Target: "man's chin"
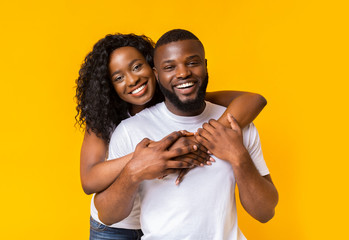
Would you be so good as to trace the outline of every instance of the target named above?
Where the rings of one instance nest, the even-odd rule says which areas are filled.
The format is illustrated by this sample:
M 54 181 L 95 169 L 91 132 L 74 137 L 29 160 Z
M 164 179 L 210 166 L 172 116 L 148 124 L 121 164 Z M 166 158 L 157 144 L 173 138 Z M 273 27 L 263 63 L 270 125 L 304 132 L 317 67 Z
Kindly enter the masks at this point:
M 206 89 L 208 81 L 208 75 L 206 75 L 206 78 L 202 85 L 196 91 L 189 95 L 185 95 L 177 94 L 179 93 L 175 91 L 177 90 L 171 91 L 167 89 L 159 82 L 159 86 L 166 100 L 167 99 L 174 106 L 178 109 L 184 112 L 188 112 L 188 113 L 197 111 L 203 107 L 204 105 L 205 107 L 205 100 L 204 102 L 205 97 Z
M 193 99 L 184 101 L 177 100 L 179 101 L 175 102 L 172 101 L 172 105 L 173 103 L 177 108 L 178 109 L 184 112 L 186 112 L 188 113 L 197 111 L 203 107 L 205 105 L 204 100 L 205 99 L 199 98 L 195 98 L 197 99 Z
M 178 97 L 178 99 L 180 103 L 185 105 L 186 104 L 190 104 L 196 101 L 197 101 L 197 96 L 193 97 L 187 97 L 183 96 L 185 97 Z

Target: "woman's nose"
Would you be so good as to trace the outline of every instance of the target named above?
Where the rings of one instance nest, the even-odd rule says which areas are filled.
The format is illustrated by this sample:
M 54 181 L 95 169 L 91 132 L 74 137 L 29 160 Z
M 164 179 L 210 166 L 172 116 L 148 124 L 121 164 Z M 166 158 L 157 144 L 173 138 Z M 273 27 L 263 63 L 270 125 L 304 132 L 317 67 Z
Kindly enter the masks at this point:
M 128 73 L 127 80 L 127 85 L 132 87 L 133 86 L 137 85 L 139 82 L 139 76 L 135 74 L 130 73 L 129 75 Z

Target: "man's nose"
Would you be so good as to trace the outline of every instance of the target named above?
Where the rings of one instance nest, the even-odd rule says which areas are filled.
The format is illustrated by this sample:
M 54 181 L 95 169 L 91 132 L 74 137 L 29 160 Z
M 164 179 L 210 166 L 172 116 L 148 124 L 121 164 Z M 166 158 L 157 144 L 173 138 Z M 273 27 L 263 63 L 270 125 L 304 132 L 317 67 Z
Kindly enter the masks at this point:
M 186 66 L 182 65 L 183 66 L 178 66 L 177 68 L 176 77 L 180 79 L 184 79 L 191 75 L 191 73 L 190 69 Z

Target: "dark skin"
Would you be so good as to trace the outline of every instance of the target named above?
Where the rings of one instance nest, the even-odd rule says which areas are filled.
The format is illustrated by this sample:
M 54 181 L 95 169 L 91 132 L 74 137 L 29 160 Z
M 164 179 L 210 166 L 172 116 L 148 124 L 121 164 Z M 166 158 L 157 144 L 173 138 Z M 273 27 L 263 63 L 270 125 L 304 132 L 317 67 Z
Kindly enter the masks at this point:
M 114 50 L 109 59 L 109 70 L 110 78 L 115 90 L 122 99 L 130 104 L 129 112 L 133 115 L 144 109 L 153 96 L 154 92 L 155 78 L 153 71 L 143 56 L 137 49 L 130 47 L 123 47 Z M 86 194 L 90 194 L 100 192 L 107 188 L 114 181 L 131 158 L 132 154 L 116 159 L 106 161 L 108 147 L 108 143 L 97 136 L 93 131 L 86 130 L 81 150 L 80 165 L 80 169 L 81 181 L 83 189 Z M 233 114 L 242 125 L 249 123 L 256 117 L 266 104 L 265 98 L 257 94 L 233 91 L 227 91 L 225 92 L 219 92 L 207 93 L 206 97 L 208 101 L 228 107 L 227 111 Z M 202 152 L 196 151 L 187 157 L 198 155 L 198 159 L 203 163 L 207 163 L 207 159 L 202 158 Z M 130 93 L 145 83 L 147 83 L 147 87 L 135 94 Z M 225 117 L 219 120 L 225 121 Z M 228 126 L 227 121 L 224 124 Z
M 156 146 L 150 146 L 151 141 L 146 138 L 139 143 L 136 148 L 132 158 L 124 168 L 119 176 L 110 187 L 101 193 L 95 195 L 95 204 L 97 209 L 104 209 L 99 213 L 99 217 L 105 224 L 109 225 L 122 220 L 123 219 L 128 216 L 132 209 L 136 193 L 141 182 L 147 180 L 158 178 L 175 172 L 179 169 L 183 169 L 192 168 L 194 165 L 181 160 L 173 160 L 174 157 L 180 155 L 184 155 L 195 150 L 196 147 L 192 147 L 168 150 L 173 143 L 181 137 L 186 136 L 181 132 L 174 132 L 163 138 Z M 124 194 L 117 194 L 121 192 Z
M 92 131 L 86 131 L 85 134 L 81 150 L 80 163 L 80 169 L 81 181 L 83 189 L 86 194 L 98 193 L 110 186 L 131 158 L 133 154 L 129 154 L 123 157 L 106 161 L 107 155 L 108 145 L 104 140 L 100 138 Z M 267 103 L 264 97 L 258 94 L 245 92 L 233 91 L 225 91 L 223 92 L 210 92 L 206 93 L 206 100 L 223 106 L 227 106 L 227 110 L 223 114 L 218 121 L 222 123 L 224 126 L 229 127 L 230 125 L 226 118 L 227 113 L 231 113 L 237 120 L 240 126 L 244 127 L 255 119 Z M 183 171 L 178 180 L 177 184 L 183 179 L 184 173 Z M 201 161 L 204 162 L 208 160 L 206 159 Z
M 239 190 L 240 200 L 245 210 L 253 217 L 263 223 L 269 221 L 274 215 L 274 210 L 278 202 L 278 193 L 272 182 L 270 175 L 262 176 L 260 175 L 243 143 L 242 131 L 237 122 L 232 116 L 231 114 L 228 114 L 228 120 L 231 124 L 231 128 L 227 128 L 215 120 L 211 120 L 207 123 L 203 124 L 203 127 L 199 129 L 195 135 L 195 138 L 211 152 L 215 156 L 230 163 L 232 166 L 237 185 Z
M 227 110 L 223 114 L 218 120 L 222 125 L 229 128 L 230 124 L 227 117 L 229 113 L 236 117 L 238 123 L 241 128 L 246 127 L 256 116 L 257 118 L 258 107 L 261 108 L 267 104 L 266 100 L 261 96 L 257 94 L 252 93 L 238 92 L 234 92 L 236 96 L 232 102 L 229 96 L 233 96 L 231 91 L 225 91 L 221 92 L 212 92 L 206 93 L 205 100 L 224 106 L 228 105 Z M 184 169 L 180 171 L 180 172 L 176 182 L 177 185 L 183 181 L 184 177 L 191 169 Z
M 150 146 L 151 140 L 146 138 L 141 141 L 137 146 L 133 155 L 132 161 L 135 163 L 129 166 L 133 173 L 133 177 L 137 181 L 141 181 L 154 179 L 164 175 L 175 173 L 179 169 L 186 168 L 190 168 L 195 166 L 195 162 L 187 162 L 180 159 L 176 160 L 172 159 L 179 155 L 183 156 L 196 150 L 198 146 L 189 144 L 187 147 L 169 149 L 173 143 L 177 141 L 179 138 L 184 136 L 182 132 L 173 132 L 164 138 L 155 146 Z M 154 156 L 158 156 L 155 159 Z
M 159 81 L 163 87 L 177 95 L 181 102 L 191 101 L 197 97 L 198 90 L 203 83 L 207 72 L 205 56 L 203 49 L 195 40 L 182 40 L 184 41 L 173 42 L 162 46 L 157 49 L 155 53 L 155 73 Z M 138 169 L 139 166 L 147 163 L 143 161 L 141 157 L 133 157 L 126 165 L 120 175 L 109 188 L 95 196 L 95 205 L 99 213 L 99 219 L 106 224 L 111 224 L 119 221 L 128 216 L 132 209 L 134 200 L 140 183 L 146 179 L 152 179 L 160 177 L 167 174 L 167 164 L 161 163 L 159 168 L 151 168 L 144 167 Z M 260 192 L 267 192 L 276 190 L 272 182 L 267 180 L 270 176 L 264 178 L 257 172 L 248 168 L 239 168 L 238 163 L 236 169 L 238 171 L 248 171 L 240 174 L 247 177 L 241 178 L 248 182 L 243 183 L 239 179 L 239 183 L 245 185 L 241 188 L 246 189 L 249 185 L 254 187 L 259 190 L 249 196 L 244 191 L 240 191 L 242 204 L 245 206 L 247 211 L 258 220 L 264 222 L 269 220 L 274 215 L 274 208 L 268 207 L 274 205 L 274 199 L 266 198 L 264 194 L 260 196 Z M 193 116 L 201 113 L 205 106 L 203 102 L 202 107 L 190 112 L 184 112 L 177 108 L 165 95 L 165 102 L 166 106 L 172 113 L 182 116 Z M 157 156 L 163 156 L 164 147 L 147 152 L 149 158 L 158 163 Z M 142 156 L 148 147 L 145 143 L 140 146 L 137 144 L 137 156 Z M 248 162 L 245 155 L 233 155 L 240 160 L 231 163 L 234 168 L 233 163 Z M 260 215 L 256 214 L 250 210 L 267 207 L 269 208 Z M 245 199 L 251 196 L 261 200 L 246 204 Z M 160 162 L 169 161 L 168 159 L 161 159 Z M 187 84 L 188 87 L 182 88 L 183 84 Z M 257 182 L 248 178 L 257 179 Z M 151 166 L 155 163 L 148 162 Z M 231 143 L 236 145 L 236 141 Z M 151 152 L 155 155 L 150 156 Z M 260 180 L 265 178 L 267 181 Z M 165 145 L 169 147 L 171 144 Z M 261 190 L 259 188 L 267 188 Z M 241 150 L 238 146 L 237 149 Z
M 263 222 L 269 221 L 274 215 L 274 209 L 278 201 L 278 195 L 275 187 L 271 180 L 270 175 L 265 176 L 261 176 L 255 167 L 245 147 L 242 143 L 242 138 L 241 129 L 235 120 L 229 114 L 229 121 L 232 129 L 226 128 L 221 124 L 214 120 L 203 125 L 203 130 L 198 130 L 197 140 L 209 150 L 219 158 L 228 162 L 231 164 L 238 184 L 241 202 L 247 212 L 257 220 Z M 204 50 L 201 44 L 195 40 L 184 40 L 170 43 L 157 49 L 154 60 L 155 66 L 157 70 L 155 73 L 161 85 L 169 91 L 175 93 L 182 102 L 189 101 L 196 98 L 199 87 L 204 83 L 207 72 L 207 63 Z M 178 115 L 187 116 L 191 114 L 195 115 L 199 113 L 193 111 L 189 113 L 182 111 L 166 98 L 165 103 L 169 110 Z M 193 85 L 189 88 L 182 89 L 177 87 L 184 83 Z

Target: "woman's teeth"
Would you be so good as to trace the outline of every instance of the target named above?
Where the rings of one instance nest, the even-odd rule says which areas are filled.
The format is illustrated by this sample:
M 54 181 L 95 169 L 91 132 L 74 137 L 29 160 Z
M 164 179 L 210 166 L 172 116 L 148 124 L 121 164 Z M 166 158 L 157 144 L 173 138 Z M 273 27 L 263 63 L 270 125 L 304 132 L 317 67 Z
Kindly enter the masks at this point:
M 192 82 L 188 82 L 190 83 L 184 83 L 176 86 L 176 88 L 180 89 L 190 87 L 194 85 L 194 83 Z
M 143 85 L 131 92 L 131 94 L 135 94 L 139 92 L 144 89 L 144 88 L 146 85 L 147 84 L 143 84 Z

